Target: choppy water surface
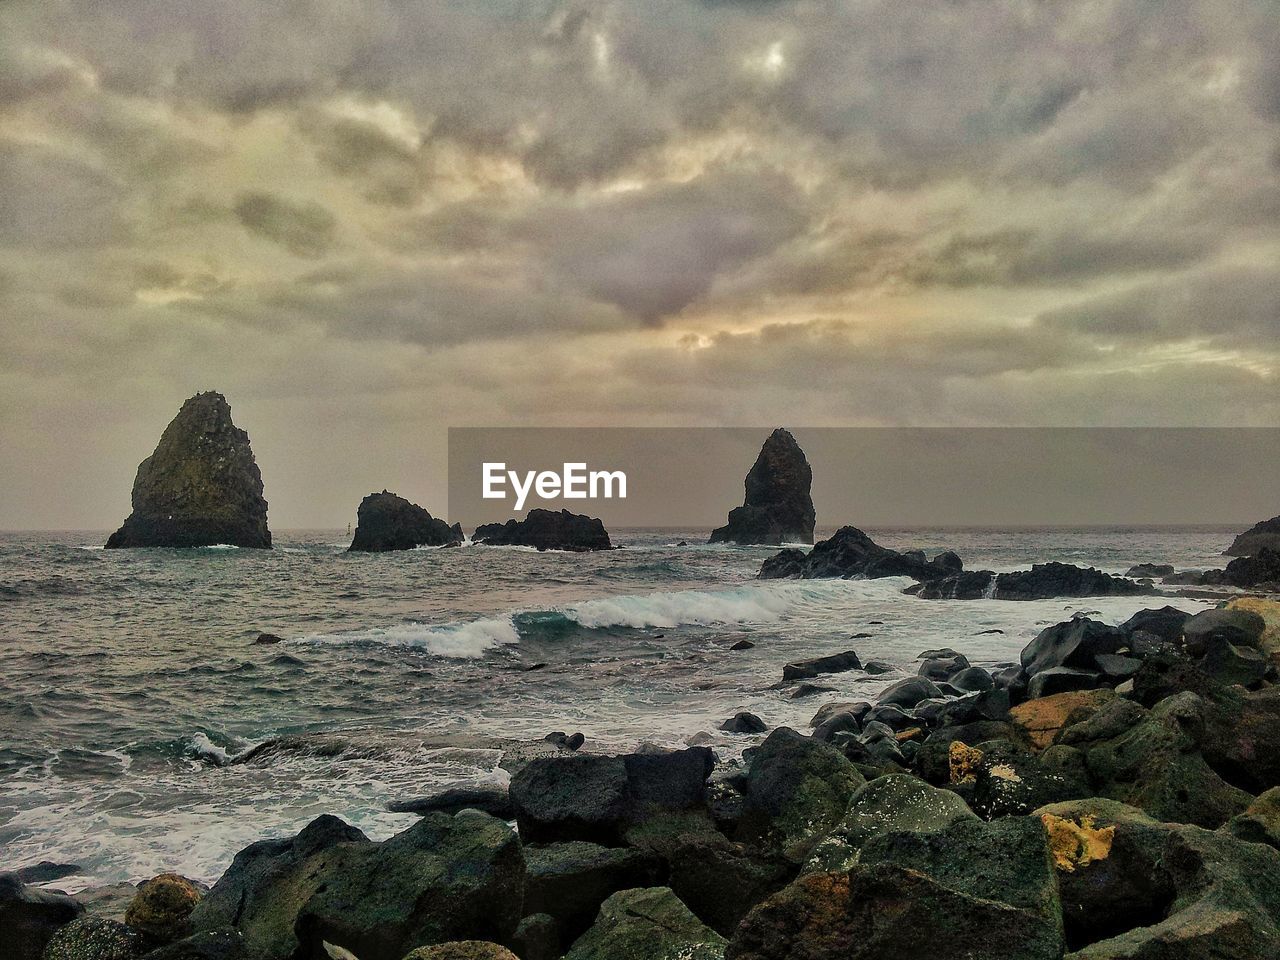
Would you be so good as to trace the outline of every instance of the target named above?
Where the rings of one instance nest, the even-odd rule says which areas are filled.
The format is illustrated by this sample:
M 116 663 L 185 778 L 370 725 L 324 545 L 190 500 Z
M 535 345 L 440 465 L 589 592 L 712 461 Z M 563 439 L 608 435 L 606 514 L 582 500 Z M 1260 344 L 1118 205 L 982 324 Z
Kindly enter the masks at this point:
M 550 730 L 583 731 L 593 749 L 630 748 L 643 741 L 677 745 L 702 732 L 724 753 L 739 751 L 753 739 L 716 733 L 718 723 L 738 710 L 752 710 L 770 723 L 802 726 L 825 699 L 865 696 L 915 670 L 912 660 L 925 647 L 952 645 L 980 664 L 1011 660 L 1040 627 L 1085 609 L 1116 622 L 1150 602 L 1134 599 L 1035 602 L 923 601 L 899 595 L 906 580 L 756 582 L 753 577 L 770 549 L 704 545 L 707 531 L 617 531 L 618 551 L 584 555 L 479 547 L 348 556 L 339 531 L 284 531 L 271 552 L 230 549 L 103 551 L 103 533 L 0 534 L 0 869 L 48 859 L 82 864 L 84 875 L 58 884 L 66 889 L 149 876 L 168 868 L 211 882 L 245 843 L 293 831 L 320 812 L 336 813 L 381 837 L 413 821 L 384 807 L 448 782 L 500 777 L 501 741 L 539 739 Z M 1034 561 L 1063 560 L 1120 572 L 1136 561 L 1162 561 L 1195 568 L 1218 566 L 1235 530 L 1191 528 L 1158 530 L 868 531 L 886 546 L 957 550 L 970 568 L 1017 569 Z M 903 671 L 872 679 L 856 673 L 823 678 L 839 692 L 796 701 L 773 687 L 788 660 L 849 648 L 902 665 Z M 226 763 L 253 745 L 280 738 L 278 746 L 251 764 Z M 254 646 L 262 630 L 288 638 L 280 645 Z M 757 645 L 746 652 L 728 649 L 744 637 Z

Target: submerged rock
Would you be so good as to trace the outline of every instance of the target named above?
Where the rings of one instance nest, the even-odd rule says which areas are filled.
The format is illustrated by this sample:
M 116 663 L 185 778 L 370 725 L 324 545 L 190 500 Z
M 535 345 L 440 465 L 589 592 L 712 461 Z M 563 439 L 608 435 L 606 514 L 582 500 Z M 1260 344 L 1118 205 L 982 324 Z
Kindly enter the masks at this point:
M 473 535 L 474 542 L 492 545 L 508 545 L 530 546 L 540 550 L 560 550 L 576 552 L 612 549 L 608 533 L 599 519 L 573 514 L 566 510 L 556 511 L 533 508 L 522 522 L 512 519 L 502 523 L 483 524 L 476 529 Z
M 251 548 L 270 548 L 271 542 L 261 475 L 251 450 L 247 433 L 232 422 L 230 406 L 220 393 L 205 392 L 188 399 L 163 433 L 154 452 L 139 465 L 132 493 L 132 513 L 106 543 L 107 548 L 152 547 L 199 547 L 225 544 Z
M 348 552 L 380 552 L 412 549 L 421 546 L 440 546 L 461 540 L 461 531 L 449 526 L 445 521 L 435 518 L 425 509 L 384 489 L 381 493 L 373 493 L 364 498 L 358 508 L 357 527 Z
M 1034 564 L 1030 570 L 996 574 L 990 571 L 972 571 L 935 580 L 910 588 L 907 592 L 925 599 L 970 599 L 1033 600 L 1063 597 L 1118 596 L 1155 594 L 1153 587 L 1097 570 L 1058 562 Z
M 1255 555 L 1265 548 L 1280 552 L 1280 515 L 1260 522 L 1236 537 L 1224 553 L 1229 556 L 1238 557 Z
M 745 544 L 780 544 L 786 542 L 814 543 L 815 512 L 811 496 L 812 471 L 802 450 L 789 432 L 779 427 L 766 440 L 754 464 L 746 476 L 744 505 L 730 511 L 727 524 L 712 531 L 710 543 L 733 542 Z

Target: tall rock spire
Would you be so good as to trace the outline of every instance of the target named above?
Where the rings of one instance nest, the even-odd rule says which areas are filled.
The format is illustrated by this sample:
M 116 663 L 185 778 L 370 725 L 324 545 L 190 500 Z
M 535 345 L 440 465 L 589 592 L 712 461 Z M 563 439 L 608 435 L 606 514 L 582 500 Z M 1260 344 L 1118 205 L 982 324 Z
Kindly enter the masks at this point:
M 745 544 L 780 544 L 786 542 L 814 543 L 815 512 L 811 496 L 812 470 L 800 446 L 787 430 L 778 427 L 766 440 L 754 464 L 746 476 L 744 505 L 730 511 L 727 524 L 713 531 L 709 542 L 735 542 Z
M 220 393 L 205 391 L 187 400 L 163 433 L 153 454 L 140 464 L 132 491 L 133 512 L 105 544 L 109 548 L 142 547 L 195 547 L 225 544 L 255 548 L 270 548 L 271 542 L 261 475 L 250 446 L 248 434 L 233 423 L 229 404 Z

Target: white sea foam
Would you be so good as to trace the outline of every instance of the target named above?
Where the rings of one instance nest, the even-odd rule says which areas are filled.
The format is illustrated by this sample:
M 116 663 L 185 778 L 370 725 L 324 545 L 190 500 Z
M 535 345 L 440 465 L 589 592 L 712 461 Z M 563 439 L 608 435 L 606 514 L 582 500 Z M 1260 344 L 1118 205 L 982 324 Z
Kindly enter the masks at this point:
M 319 644 L 374 644 L 421 649 L 438 656 L 473 659 L 498 646 L 519 643 L 519 635 L 511 617 L 489 618 L 463 623 L 433 625 L 414 622 L 387 627 L 305 637 L 296 642 Z

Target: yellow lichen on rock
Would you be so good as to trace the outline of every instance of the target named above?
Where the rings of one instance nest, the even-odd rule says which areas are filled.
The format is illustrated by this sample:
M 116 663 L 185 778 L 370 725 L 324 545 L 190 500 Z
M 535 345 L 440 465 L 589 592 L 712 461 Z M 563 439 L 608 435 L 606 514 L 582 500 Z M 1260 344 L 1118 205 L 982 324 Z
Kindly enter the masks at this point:
M 983 757 L 983 752 L 975 747 L 971 747 L 959 740 L 954 740 L 949 746 L 949 761 L 950 783 L 959 784 L 973 781 L 976 777 L 978 767 Z
M 1280 660 L 1280 601 L 1258 597 L 1240 597 L 1230 601 L 1227 605 L 1227 609 L 1238 609 L 1255 613 L 1263 619 L 1265 626 L 1259 641 L 1259 648 L 1273 660 Z
M 1084 867 L 1096 861 L 1105 859 L 1109 856 L 1115 832 L 1115 827 L 1096 828 L 1094 817 L 1085 815 L 1078 823 L 1046 812 L 1041 818 L 1048 834 L 1050 848 L 1057 868 L 1065 872 L 1074 872 L 1079 867 Z

